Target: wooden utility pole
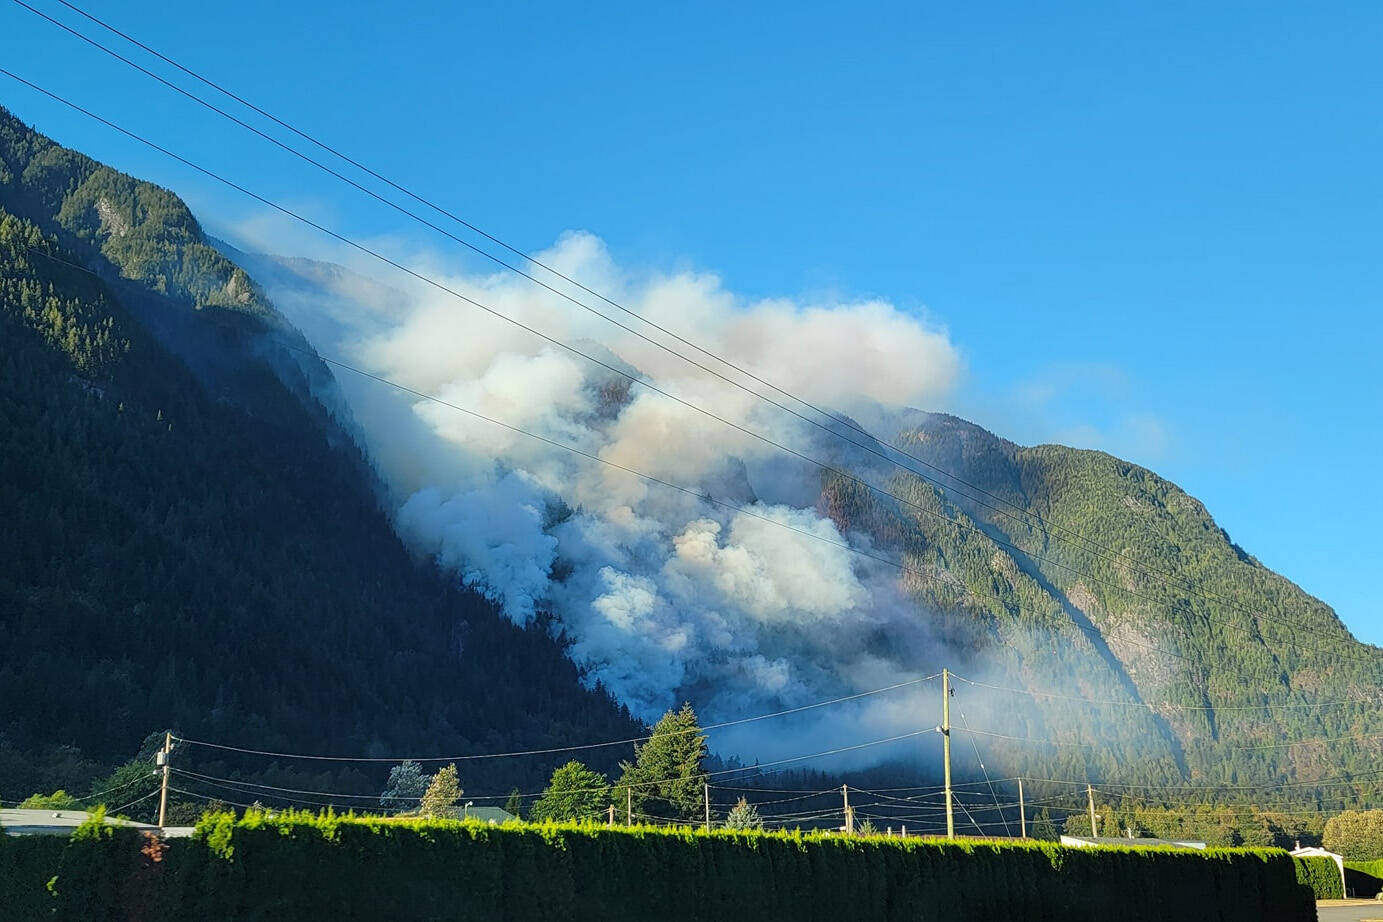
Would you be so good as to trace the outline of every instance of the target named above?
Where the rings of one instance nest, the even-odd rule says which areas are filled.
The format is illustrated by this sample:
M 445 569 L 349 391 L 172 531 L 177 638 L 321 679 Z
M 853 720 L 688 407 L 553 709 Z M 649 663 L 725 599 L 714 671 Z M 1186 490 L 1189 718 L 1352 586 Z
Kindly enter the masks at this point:
M 1092 831 L 1092 838 L 1098 837 L 1097 823 L 1093 798 L 1093 790 L 1091 785 L 1087 784 L 1088 807 Z
M 1017 780 L 1020 814 L 1020 838 L 1027 839 L 1026 826 L 1026 820 L 1023 787 L 1021 776 Z
M 709 832 L 711 828 L 711 811 L 709 795 L 709 783 L 703 783 L 703 791 L 705 811 L 705 831 Z
M 626 826 L 632 826 L 632 786 L 626 788 L 626 792 L 627 796 L 626 801 Z
M 945 795 L 947 830 L 947 839 L 955 839 L 954 827 L 951 767 L 950 712 L 949 700 L 950 696 L 949 669 L 943 669 L 943 721 L 941 729 L 943 737 Z
M 170 773 L 169 757 L 171 752 L 171 732 L 166 732 L 164 746 L 160 753 L 159 761 L 162 767 L 162 774 L 158 820 L 158 825 L 161 829 L 165 827 L 167 799 Z
M 854 815 L 848 799 L 848 785 L 842 785 L 842 791 L 844 806 L 845 828 L 846 835 L 854 835 Z
M 615 818 L 615 806 L 612 802 L 608 808 L 608 820 L 607 824 L 610 828 L 614 826 Z

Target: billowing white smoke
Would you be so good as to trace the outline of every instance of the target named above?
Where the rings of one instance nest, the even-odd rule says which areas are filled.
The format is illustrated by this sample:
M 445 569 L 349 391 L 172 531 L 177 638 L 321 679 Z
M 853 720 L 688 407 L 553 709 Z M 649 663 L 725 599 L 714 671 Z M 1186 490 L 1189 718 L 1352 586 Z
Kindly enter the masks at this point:
M 519 624 L 551 611 L 579 665 L 647 720 L 690 696 L 710 721 L 879 686 L 916 674 L 927 642 L 924 618 L 899 592 L 897 571 L 836 545 L 863 542 L 818 514 L 819 469 L 423 284 L 388 277 L 397 293 L 343 272 L 300 262 L 262 276 L 276 302 L 325 354 L 346 358 L 403 385 L 659 479 L 712 495 L 746 511 L 718 507 L 443 406 L 343 374 L 338 375 L 382 473 L 398 497 L 397 524 L 406 541 L 494 599 Z M 958 376 L 959 358 L 945 333 L 879 300 L 812 303 L 738 298 L 708 273 L 631 276 L 614 265 L 600 240 L 570 233 L 540 259 L 628 307 L 816 405 L 868 421 L 889 407 L 935 405 Z M 729 420 L 814 457 L 829 457 L 831 440 L 818 430 L 512 274 L 457 275 L 433 264 L 428 273 L 477 300 Z M 886 732 L 897 727 L 890 715 L 908 703 L 896 699 L 856 713 L 852 719 Z M 664 342 L 668 338 L 586 296 L 586 300 Z M 715 359 L 695 357 L 732 376 Z

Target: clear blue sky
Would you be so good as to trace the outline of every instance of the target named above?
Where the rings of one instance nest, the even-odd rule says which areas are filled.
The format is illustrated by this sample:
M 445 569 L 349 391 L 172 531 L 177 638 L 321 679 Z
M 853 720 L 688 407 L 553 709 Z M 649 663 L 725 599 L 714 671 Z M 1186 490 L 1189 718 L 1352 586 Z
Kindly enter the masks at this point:
M 944 322 L 968 363 L 958 409 L 1018 441 L 1059 440 L 1108 449 L 1155 468 L 1201 498 L 1240 545 L 1333 605 L 1362 639 L 1383 643 L 1383 608 L 1376 599 L 1382 399 L 1376 360 L 1383 337 L 1383 57 L 1383 4 L 1194 3 L 628 4 L 281 3 L 189 4 L 92 0 L 90 9 L 524 248 L 542 248 L 568 227 L 597 232 L 624 264 L 710 268 L 743 294 L 878 294 Z M 17 7 L 0 0 L 0 58 L 11 68 L 355 234 L 405 234 L 399 218 L 361 201 Z M 63 142 L 180 191 L 215 231 L 256 211 L 226 192 L 6 81 L 0 102 Z M 51 0 L 30 0 L 56 16 L 80 22 Z

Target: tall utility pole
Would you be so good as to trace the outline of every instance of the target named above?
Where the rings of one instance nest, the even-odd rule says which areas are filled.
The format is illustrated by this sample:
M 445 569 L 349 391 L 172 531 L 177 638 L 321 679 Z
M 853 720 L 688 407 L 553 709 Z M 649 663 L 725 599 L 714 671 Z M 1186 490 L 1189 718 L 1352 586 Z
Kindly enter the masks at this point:
M 1020 814 L 1020 838 L 1027 839 L 1026 826 L 1026 819 L 1022 779 L 1020 776 L 1017 780 Z
M 160 752 L 158 761 L 162 768 L 162 774 L 158 820 L 158 826 L 162 829 L 165 825 L 167 800 L 170 771 L 169 758 L 171 751 L 171 731 L 165 733 L 165 743 L 163 748 Z
M 854 814 L 849 804 L 848 795 L 848 785 L 842 785 L 842 793 L 844 805 L 845 830 L 846 834 L 854 835 Z
M 709 795 L 709 783 L 703 783 L 703 791 L 705 810 L 705 831 L 709 832 L 711 828 L 711 811 Z
M 953 802 L 951 770 L 950 708 L 949 701 L 950 695 L 949 670 L 943 668 L 943 721 L 941 729 L 943 737 L 945 797 L 947 829 L 947 839 L 955 839 L 954 829 Z
M 626 788 L 626 792 L 627 796 L 626 801 L 626 826 L 632 826 L 632 786 Z
M 1092 837 L 1098 837 L 1098 833 L 1096 821 L 1095 807 L 1093 799 L 1093 790 L 1090 784 L 1087 784 L 1088 807 L 1092 831 Z
M 607 824 L 610 828 L 614 826 L 615 818 L 615 807 L 613 803 L 611 803 L 608 808 L 608 820 Z

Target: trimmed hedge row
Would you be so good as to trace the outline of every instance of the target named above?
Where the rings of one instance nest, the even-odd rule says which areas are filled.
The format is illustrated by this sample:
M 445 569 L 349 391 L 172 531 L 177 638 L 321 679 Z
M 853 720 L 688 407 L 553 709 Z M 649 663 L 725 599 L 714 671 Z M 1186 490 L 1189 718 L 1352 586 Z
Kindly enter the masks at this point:
M 65 838 L 54 836 L 32 836 L 21 840 L 0 835 L 0 920 L 41 918 L 54 902 L 46 884 L 57 873 L 68 842 Z
M 845 918 L 897 922 L 931 919 L 1134 922 L 1186 919 L 1256 922 L 1304 922 L 1315 918 L 1312 894 L 1298 883 L 1291 857 L 1278 850 L 1069 849 L 1047 843 L 911 840 L 790 833 L 744 833 L 557 825 L 490 826 L 452 821 L 394 821 L 299 814 L 272 818 L 253 813 L 239 820 L 228 814 L 205 817 L 195 838 L 153 848 L 140 833 L 108 828 L 71 839 L 56 858 L 49 843 L 37 838 L 0 839 L 0 865 L 20 869 L 23 877 L 0 875 L 0 906 L 56 876 L 49 909 L 58 918 L 91 920 L 141 918 L 146 915 L 217 920 L 322 919 L 466 920 L 470 922 L 527 922 L 541 920 L 706 922 L 736 918 L 814 922 Z
M 1344 898 L 1344 886 L 1340 869 L 1333 858 L 1321 856 L 1294 857 L 1297 881 L 1305 887 L 1309 887 L 1317 900 Z
M 1383 860 L 1371 861 L 1345 861 L 1345 872 L 1347 891 L 1350 896 L 1365 898 L 1374 898 L 1378 893 L 1383 892 Z

